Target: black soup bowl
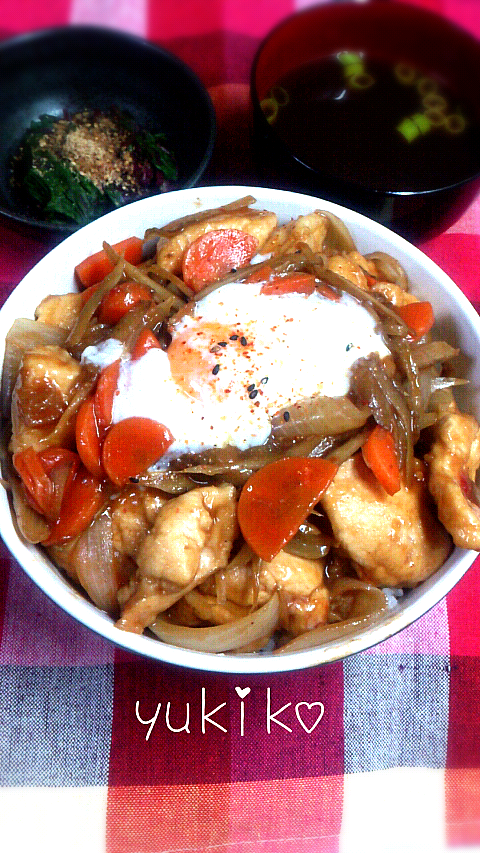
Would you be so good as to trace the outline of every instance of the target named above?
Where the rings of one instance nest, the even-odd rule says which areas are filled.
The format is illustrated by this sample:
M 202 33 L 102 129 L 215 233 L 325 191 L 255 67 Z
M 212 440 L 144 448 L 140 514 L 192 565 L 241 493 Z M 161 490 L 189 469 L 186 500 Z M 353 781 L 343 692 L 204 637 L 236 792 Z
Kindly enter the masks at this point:
M 344 2 L 311 7 L 282 21 L 262 42 L 254 59 L 251 78 L 256 153 L 259 169 L 270 184 L 318 195 L 361 212 L 413 240 L 433 236 L 451 225 L 472 201 L 480 188 L 480 44 L 474 37 L 440 16 L 404 3 L 371 0 L 365 3 Z
M 174 155 L 179 176 L 170 189 L 192 188 L 199 181 L 211 158 L 215 139 L 215 114 L 208 92 L 194 72 L 172 53 L 136 36 L 111 29 L 93 26 L 73 25 L 31 32 L 0 43 L 0 213 L 13 224 L 27 229 L 41 229 L 61 237 L 78 228 L 75 224 L 47 223 L 19 200 L 11 185 L 11 161 L 31 123 L 46 114 L 61 118 L 85 110 L 104 112 L 115 109 L 129 113 L 140 129 L 165 133 L 165 145 Z

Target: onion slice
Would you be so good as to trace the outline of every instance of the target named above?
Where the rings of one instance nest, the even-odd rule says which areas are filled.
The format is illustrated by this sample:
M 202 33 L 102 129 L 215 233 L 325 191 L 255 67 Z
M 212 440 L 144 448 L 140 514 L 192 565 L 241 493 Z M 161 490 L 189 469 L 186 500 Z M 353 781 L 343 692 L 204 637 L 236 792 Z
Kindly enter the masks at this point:
M 278 594 L 274 593 L 267 603 L 257 610 L 246 616 L 229 623 L 208 627 L 193 628 L 173 624 L 162 618 L 158 618 L 150 627 L 157 637 L 164 642 L 177 646 L 198 651 L 215 653 L 231 651 L 251 643 L 263 637 L 271 635 L 277 626 L 279 614 L 279 599 Z
M 343 578 L 337 580 L 331 589 L 331 598 L 342 594 L 355 593 L 350 617 L 339 622 L 325 624 L 304 633 L 294 638 L 273 653 L 275 654 L 290 653 L 317 646 L 323 646 L 330 641 L 342 638 L 358 631 L 363 630 L 376 622 L 380 616 L 388 610 L 388 602 L 385 593 L 380 589 L 369 584 L 354 578 Z
M 74 550 L 72 557 L 74 566 L 79 582 L 96 606 L 112 615 L 118 610 L 117 594 L 119 583 L 113 545 L 113 534 L 111 514 L 105 510 L 95 520 L 80 536 Z

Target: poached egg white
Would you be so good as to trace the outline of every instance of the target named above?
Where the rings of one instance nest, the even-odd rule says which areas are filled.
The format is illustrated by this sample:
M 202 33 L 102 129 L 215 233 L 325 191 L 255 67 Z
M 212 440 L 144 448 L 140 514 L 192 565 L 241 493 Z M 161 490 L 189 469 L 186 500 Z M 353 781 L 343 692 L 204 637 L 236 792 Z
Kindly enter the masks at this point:
M 310 295 L 295 293 L 272 295 L 261 293 L 262 284 L 233 282 L 217 288 L 195 303 L 193 311 L 171 324 L 172 341 L 167 350 L 151 349 L 138 360 L 122 357 L 117 394 L 114 399 L 113 423 L 132 416 L 142 416 L 163 423 L 175 438 L 165 458 L 231 445 L 243 450 L 266 442 L 270 434 L 270 420 L 275 413 L 300 399 L 320 394 L 333 397 L 348 393 L 350 368 L 357 359 L 376 351 L 382 359 L 390 353 L 375 327 L 375 320 L 363 306 L 346 293 L 336 302 L 315 291 Z M 119 357 L 118 342 L 112 341 L 84 351 L 83 359 L 102 367 Z

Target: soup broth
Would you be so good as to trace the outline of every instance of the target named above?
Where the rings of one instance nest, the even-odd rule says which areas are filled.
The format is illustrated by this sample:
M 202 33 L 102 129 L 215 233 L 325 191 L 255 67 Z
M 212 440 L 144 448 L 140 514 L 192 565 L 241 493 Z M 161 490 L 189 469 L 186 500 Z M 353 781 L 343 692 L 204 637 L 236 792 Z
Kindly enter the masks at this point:
M 438 188 L 441 175 L 441 186 L 448 186 L 463 180 L 480 170 L 480 124 L 472 108 L 441 82 L 402 62 L 395 65 L 357 53 L 344 51 L 333 56 L 312 62 L 286 74 L 272 88 L 262 102 L 263 111 L 286 145 L 302 163 L 318 171 L 325 169 L 335 178 L 350 180 L 374 190 L 388 189 L 394 192 L 417 192 Z

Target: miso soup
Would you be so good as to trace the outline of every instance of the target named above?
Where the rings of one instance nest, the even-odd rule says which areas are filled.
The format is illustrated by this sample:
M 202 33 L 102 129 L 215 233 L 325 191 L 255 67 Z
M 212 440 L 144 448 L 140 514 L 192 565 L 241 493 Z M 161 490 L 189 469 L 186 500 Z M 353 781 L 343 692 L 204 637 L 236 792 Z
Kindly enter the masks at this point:
M 282 77 L 261 102 L 264 113 L 289 150 L 304 164 L 318 171 L 326 171 L 335 178 L 351 180 L 369 189 L 416 192 L 454 184 L 480 171 L 480 124 L 473 108 L 442 82 L 403 62 L 392 64 L 354 52 L 342 51 L 336 55 L 304 65 Z

